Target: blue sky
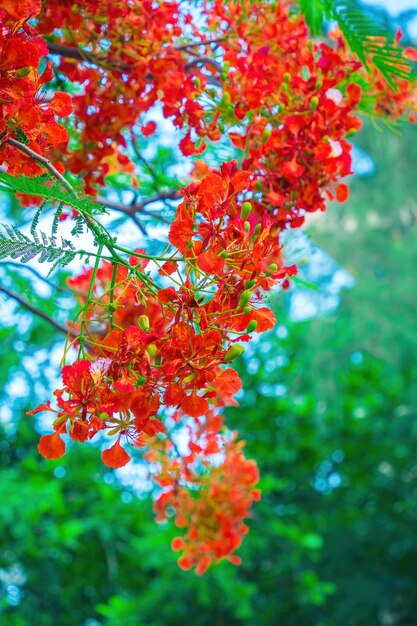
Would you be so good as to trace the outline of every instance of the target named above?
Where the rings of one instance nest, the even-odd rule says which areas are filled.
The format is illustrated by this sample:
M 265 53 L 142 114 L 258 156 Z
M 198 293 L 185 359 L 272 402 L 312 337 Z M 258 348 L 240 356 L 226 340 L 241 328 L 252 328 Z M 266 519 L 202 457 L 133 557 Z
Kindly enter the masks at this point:
M 382 6 L 388 9 L 391 14 L 397 15 L 403 11 L 411 9 L 417 9 L 417 0 L 366 0 L 366 4 L 377 6 Z
M 371 4 L 375 6 L 382 6 L 388 9 L 389 12 L 393 15 L 397 15 L 403 11 L 407 11 L 409 9 L 417 9 L 417 0 L 366 0 L 366 4 Z

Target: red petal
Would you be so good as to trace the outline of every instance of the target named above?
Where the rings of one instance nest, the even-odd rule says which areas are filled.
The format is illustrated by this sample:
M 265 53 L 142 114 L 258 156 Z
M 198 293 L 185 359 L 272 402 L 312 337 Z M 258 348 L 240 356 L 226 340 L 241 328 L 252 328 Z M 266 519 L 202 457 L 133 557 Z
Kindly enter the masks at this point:
M 40 412 L 44 411 L 57 412 L 50 408 L 50 401 L 48 400 L 46 404 L 41 404 L 33 410 L 26 413 L 27 415 L 32 416 Z
M 184 549 L 185 545 L 184 540 L 180 537 L 176 537 L 172 540 L 171 545 L 171 549 L 174 551 L 179 551 Z
M 105 465 L 109 467 L 116 468 L 122 467 L 128 463 L 131 459 L 130 455 L 128 454 L 120 444 L 119 440 L 118 438 L 114 445 L 110 448 L 103 451 L 101 455 L 102 460 Z
M 16 0 L 3 0 L 1 4 L 2 8 L 13 18 L 18 21 L 23 19 L 27 19 L 31 17 L 35 17 L 40 12 L 41 8 L 41 0 L 19 0 L 17 3 Z
M 344 183 L 340 183 L 336 189 L 336 197 L 338 201 L 338 202 L 342 203 L 346 201 L 349 197 L 349 190 L 348 186 Z
M 143 126 L 141 130 L 143 135 L 145 136 L 149 136 L 153 134 L 156 130 L 157 127 L 155 122 L 151 121 L 144 126 Z
M 178 298 L 177 293 L 173 287 L 168 287 L 158 291 L 158 297 L 157 295 L 158 301 L 162 304 L 167 304 L 179 299 Z
M 61 438 L 57 432 L 53 434 L 45 435 L 41 437 L 38 446 L 38 450 L 42 456 L 48 459 L 56 459 L 60 458 L 65 454 L 66 448 L 64 441 Z
M 225 261 L 222 257 L 217 256 L 217 254 L 212 251 L 201 254 L 197 256 L 197 264 L 200 269 L 207 274 L 211 275 L 218 274 L 222 271 L 224 267 Z
M 411 47 L 408 47 L 403 50 L 403 57 L 409 60 L 413 61 L 417 61 L 417 50 Z
M 73 109 L 72 101 L 71 97 L 68 93 L 60 92 L 56 92 L 52 100 L 49 105 L 49 108 L 53 110 L 59 117 L 67 117 L 72 113 Z
M 235 394 L 242 387 L 242 383 L 240 378 L 237 372 L 233 368 L 228 368 L 222 372 L 220 376 L 216 379 L 216 386 L 221 395 L 231 396 Z
M 257 326 L 255 330 L 256 333 L 264 332 L 273 328 L 276 323 L 276 319 L 273 312 L 269 308 L 263 307 L 259 309 L 254 309 L 251 314 L 251 319 L 257 321 Z
M 193 237 L 193 222 L 192 218 L 190 219 L 177 219 L 172 223 L 169 231 L 168 238 L 170 242 L 173 246 L 177 247 L 180 252 L 184 253 L 187 249 L 187 245 Z
M 196 393 L 192 393 L 190 396 L 186 396 L 181 403 L 181 408 L 183 412 L 192 417 L 198 417 L 204 415 L 208 411 L 209 407 L 207 400 L 203 398 L 196 395 Z

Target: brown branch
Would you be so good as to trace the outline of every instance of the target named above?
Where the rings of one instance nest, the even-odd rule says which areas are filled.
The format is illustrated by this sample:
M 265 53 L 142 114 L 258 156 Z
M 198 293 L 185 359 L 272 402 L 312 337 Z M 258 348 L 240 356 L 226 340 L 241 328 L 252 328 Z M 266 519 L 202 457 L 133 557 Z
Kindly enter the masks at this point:
M 146 199 L 139 203 L 129 205 L 99 197 L 96 201 L 98 204 L 123 213 L 134 219 L 135 223 L 139 224 L 135 215 L 138 213 L 152 217 L 166 223 L 171 223 L 159 214 L 147 210 L 144 208 L 148 205 L 158 201 L 171 200 L 175 200 L 181 197 L 175 190 L 167 192 L 162 192 Z
M 202 46 L 210 46 L 211 44 L 215 44 L 226 40 L 228 38 L 224 37 L 220 37 L 218 38 L 214 38 L 210 40 L 203 41 L 186 44 L 182 44 L 174 46 L 175 51 L 176 50 L 187 50 L 191 48 Z
M 15 139 L 9 138 L 4 142 L 16 148 L 23 153 L 33 160 L 42 165 L 48 170 L 50 174 L 56 178 L 67 190 L 74 194 L 74 190 L 70 184 L 54 166 L 47 158 L 39 154 L 30 148 L 25 144 Z
M 68 335 L 69 331 L 66 327 L 57 322 L 52 318 L 32 305 L 24 299 L 19 295 L 11 291 L 4 286 L 0 286 L 0 292 L 2 292 L 19 303 L 23 307 L 35 315 L 42 319 L 48 323 L 61 333 Z M 70 333 L 72 337 L 77 337 L 71 333 Z
M 96 55 L 68 45 L 52 42 L 47 42 L 49 53 L 83 62 L 86 61 L 103 67 L 112 71 L 122 72 L 128 74 L 132 70 L 128 64 L 121 64 L 110 67 L 108 58 L 103 55 Z M 200 56 L 187 63 L 184 67 L 185 71 L 196 67 L 200 64 L 210 66 L 216 71 L 220 73 L 222 69 L 221 65 L 215 60 L 205 56 Z M 203 42 L 176 47 L 173 49 L 180 50 L 186 50 L 189 48 L 216 42 L 223 39 L 218 39 L 211 42 Z M 220 82 L 213 77 L 209 80 L 216 85 L 220 85 Z M 145 77 L 151 80 L 155 77 L 150 73 Z
M 68 45 L 52 42 L 47 42 L 47 46 L 50 54 L 54 54 L 68 58 L 74 59 L 80 61 L 89 60 L 88 56 L 89 57 L 88 53 L 83 52 L 77 47 L 73 47 Z

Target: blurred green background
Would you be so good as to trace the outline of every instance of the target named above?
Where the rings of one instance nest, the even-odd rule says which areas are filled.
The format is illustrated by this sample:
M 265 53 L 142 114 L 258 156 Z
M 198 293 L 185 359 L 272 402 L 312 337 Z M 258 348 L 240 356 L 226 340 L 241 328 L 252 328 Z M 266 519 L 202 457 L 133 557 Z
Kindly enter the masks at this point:
M 47 398 L 55 383 L 63 340 L 49 325 L 1 297 L 0 440 L 0 626 L 265 626 L 417 626 L 417 330 L 416 326 L 417 208 L 417 127 L 403 126 L 400 134 L 378 130 L 368 121 L 354 142 L 369 156 L 367 173 L 352 178 L 350 200 L 307 222 L 306 236 L 292 246 L 301 261 L 302 277 L 318 285 L 316 291 L 297 284 L 272 300 L 279 326 L 252 345 L 239 367 L 244 389 L 239 408 L 227 409 L 227 421 L 247 442 L 247 455 L 257 460 L 261 471 L 263 500 L 255 505 L 248 535 L 239 553 L 244 562 L 239 568 L 224 563 L 201 578 L 179 570 L 169 545 L 176 529 L 153 522 L 151 497 L 138 490 L 139 477 L 117 476 L 102 465 L 95 446 L 73 446 L 69 455 L 55 462 L 42 460 L 35 450 L 41 425 L 24 412 Z M 63 324 L 73 303 L 64 290 L 65 276 L 60 276 L 60 291 L 34 278 L 28 270 L 1 263 L 1 281 Z
M 0 375 L 3 391 L 1 439 L 0 516 L 0 623 L 9 626 L 178 626 L 186 623 L 198 626 L 270 625 L 295 626 L 416 626 L 417 620 L 417 353 L 415 269 L 417 265 L 417 203 L 416 198 L 417 128 L 404 126 L 401 136 L 377 130 L 367 123 L 357 141 L 375 161 L 371 173 L 352 179 L 352 194 L 347 204 L 331 206 L 325 216 L 313 220 L 307 231 L 314 245 L 330 254 L 356 283 L 342 292 L 338 307 L 303 321 L 303 306 L 294 303 L 302 292 L 301 303 L 327 292 L 330 270 L 315 266 L 314 256 L 306 253 L 305 276 L 323 274 L 318 293 L 297 285 L 273 302 L 279 326 L 251 347 L 246 362 L 239 363 L 245 391 L 238 408 L 227 409 L 227 421 L 247 442 L 247 454 L 258 461 L 262 475 L 263 500 L 254 507 L 250 533 L 239 553 L 244 561 L 238 569 L 227 563 L 211 570 L 202 578 L 179 570 L 169 544 L 175 529 L 153 523 L 151 500 L 115 478 L 100 462 L 97 448 L 75 445 L 64 459 L 52 463 L 41 459 L 36 452 L 37 434 L 33 419 L 24 417 L 24 411 L 43 398 L 57 365 L 48 366 L 53 329 L 16 308 L 14 314 L 7 309 L 0 331 L 3 353 Z M 27 273 L 3 266 L 3 284 L 11 282 L 52 316 L 67 300 L 64 292 L 29 295 Z M 57 350 L 59 355 L 62 337 L 56 336 Z M 297 322 L 288 317 L 295 307 Z M 14 327 L 18 321 L 19 339 Z

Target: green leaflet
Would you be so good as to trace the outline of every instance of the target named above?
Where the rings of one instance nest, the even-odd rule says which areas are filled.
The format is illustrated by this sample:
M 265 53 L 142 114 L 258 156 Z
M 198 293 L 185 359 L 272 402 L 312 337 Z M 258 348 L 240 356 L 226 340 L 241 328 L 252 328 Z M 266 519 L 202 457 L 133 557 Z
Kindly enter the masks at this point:
M 299 0 L 300 8 L 303 14 L 313 36 L 318 36 L 321 32 L 324 19 L 329 16 L 329 10 L 325 0 Z

